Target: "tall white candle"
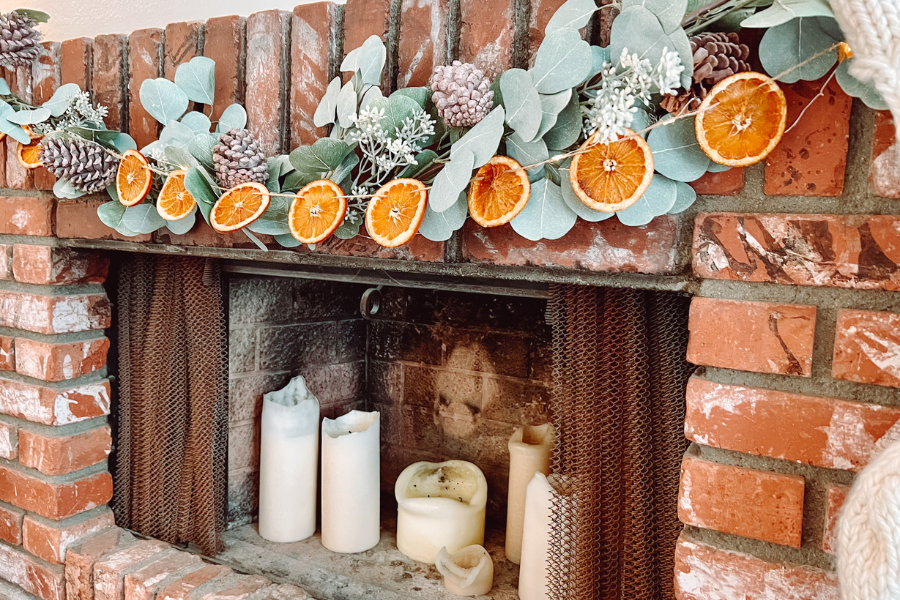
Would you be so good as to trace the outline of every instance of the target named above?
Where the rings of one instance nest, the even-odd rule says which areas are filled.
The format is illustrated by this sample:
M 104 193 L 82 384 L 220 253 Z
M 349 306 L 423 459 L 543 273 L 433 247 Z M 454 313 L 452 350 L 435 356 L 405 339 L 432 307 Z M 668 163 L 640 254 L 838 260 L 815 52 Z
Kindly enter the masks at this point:
M 395 485 L 395 496 L 398 503 L 398 521 L 397 542 L 399 550 L 409 558 L 433 565 L 440 549 L 445 546 L 451 554 L 471 545 L 483 545 L 487 495 L 487 482 L 481 470 L 476 465 L 464 461 L 452 460 L 441 463 L 419 462 L 409 466 L 400 475 Z
M 549 600 L 549 588 L 548 565 L 550 538 L 552 523 L 552 504 L 553 490 L 545 475 L 537 472 L 527 487 L 524 515 L 524 524 L 518 592 L 520 600 Z
M 476 596 L 488 594 L 493 586 L 493 561 L 484 546 L 474 545 L 462 549 L 452 554 L 448 552 L 446 547 L 441 549 L 437 555 L 435 565 L 444 578 L 444 586 L 452 594 L 462 596 Z
M 299 376 L 292 379 L 284 389 L 264 394 L 261 429 L 259 516 L 259 533 L 265 539 L 277 542 L 292 542 L 307 538 L 315 532 L 317 487 L 319 402 L 307 388 L 303 377 Z
M 553 446 L 555 442 L 555 429 L 551 423 L 538 426 L 527 426 L 517 429 L 508 442 L 510 457 L 506 536 L 506 559 L 519 565 L 521 558 L 526 489 L 537 471 L 549 476 Z
M 322 423 L 322 544 L 332 552 L 349 553 L 364 552 L 377 544 L 380 538 L 380 421 L 378 412 L 363 412 L 354 410 L 334 420 L 325 418 Z

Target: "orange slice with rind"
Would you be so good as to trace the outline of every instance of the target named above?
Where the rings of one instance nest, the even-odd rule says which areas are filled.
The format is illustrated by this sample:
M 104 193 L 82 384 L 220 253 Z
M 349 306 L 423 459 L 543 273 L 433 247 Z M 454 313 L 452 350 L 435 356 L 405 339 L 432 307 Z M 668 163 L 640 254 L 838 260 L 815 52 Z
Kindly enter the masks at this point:
M 292 236 L 301 243 L 310 244 L 320 243 L 332 235 L 337 228 L 343 223 L 347 209 L 347 200 L 343 190 L 335 183 L 326 179 L 311 182 L 301 189 L 291 203 L 288 216 L 288 225 Z
M 414 179 L 402 178 L 393 180 L 381 187 L 369 201 L 366 212 L 366 229 L 374 241 L 385 247 L 397 247 L 410 241 L 416 234 L 424 218 L 427 204 L 427 188 L 422 182 Z
M 126 150 L 119 165 L 116 178 L 116 189 L 120 203 L 126 206 L 133 206 L 138 204 L 146 198 L 150 191 L 153 179 L 153 174 L 149 167 L 149 162 L 140 152 L 133 150 Z
M 530 196 L 531 188 L 527 173 L 518 162 L 511 158 L 503 156 L 495 156 L 478 170 L 470 185 L 468 195 L 468 205 L 469 213 L 475 221 L 483 227 L 496 227 L 509 222 L 525 208 Z
M 43 165 L 40 159 L 41 147 L 41 142 L 42 136 L 32 137 L 31 141 L 27 144 L 18 143 L 16 155 L 18 161 L 25 169 L 35 169 Z
M 701 149 L 716 163 L 732 167 L 743 167 L 762 161 L 774 149 L 783 137 L 787 118 L 787 106 L 784 94 L 776 82 L 769 76 L 755 72 L 743 72 L 726 78 L 714 86 L 698 108 L 695 123 L 696 136 Z
M 218 232 L 225 233 L 239 230 L 254 222 L 267 210 L 271 198 L 269 190 L 261 184 L 256 182 L 248 182 L 237 185 L 225 192 L 214 205 L 210 213 L 210 224 Z
M 638 201 L 650 185 L 654 171 L 654 163 L 650 147 L 642 137 L 627 128 L 618 140 L 607 143 L 599 142 L 597 133 L 591 136 L 581 147 L 572 160 L 569 172 L 569 179 L 574 192 L 587 207 L 603 212 L 615 212 L 626 209 Z
M 196 201 L 186 189 L 184 184 L 186 172 L 182 169 L 170 172 L 157 199 L 156 207 L 159 214 L 166 221 L 178 221 L 189 215 L 197 205 Z

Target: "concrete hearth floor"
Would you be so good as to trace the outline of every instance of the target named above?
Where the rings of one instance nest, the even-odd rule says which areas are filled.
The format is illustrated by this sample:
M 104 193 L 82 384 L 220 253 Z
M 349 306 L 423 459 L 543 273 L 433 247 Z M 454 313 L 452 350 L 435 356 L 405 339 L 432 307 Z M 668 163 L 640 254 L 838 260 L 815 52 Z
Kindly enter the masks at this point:
M 392 513 L 382 515 L 382 533 L 380 543 L 374 548 L 362 554 L 339 554 L 331 552 L 322 546 L 319 534 L 301 542 L 281 544 L 264 540 L 258 535 L 256 523 L 225 532 L 226 550 L 217 556 L 216 560 L 243 572 L 262 575 L 280 583 L 289 583 L 303 588 L 318 600 L 448 600 L 460 598 L 443 589 L 442 577 L 435 567 L 414 561 L 401 554 L 396 545 L 396 515 Z M 488 531 L 485 546 L 494 560 L 494 587 L 489 595 L 478 597 L 498 600 L 516 600 L 519 567 L 505 559 L 503 531 Z

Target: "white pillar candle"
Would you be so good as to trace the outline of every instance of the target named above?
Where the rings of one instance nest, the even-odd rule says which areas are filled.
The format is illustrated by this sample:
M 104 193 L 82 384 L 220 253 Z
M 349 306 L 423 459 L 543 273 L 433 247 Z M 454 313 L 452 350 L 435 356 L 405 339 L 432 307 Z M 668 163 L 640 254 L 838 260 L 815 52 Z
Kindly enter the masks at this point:
M 322 544 L 332 552 L 349 553 L 364 552 L 377 544 L 380 538 L 380 421 L 378 412 L 363 412 L 354 410 L 334 420 L 325 418 L 322 423 L 322 488 L 321 493 L 322 509 Z
M 259 533 L 265 539 L 277 542 L 292 542 L 307 538 L 315 532 L 317 487 L 319 402 L 307 388 L 303 377 L 299 376 L 292 379 L 284 389 L 264 395 L 261 428 L 259 513 Z
M 462 596 L 476 596 L 488 594 L 493 586 L 493 561 L 485 548 L 479 545 L 472 545 L 450 554 L 445 546 L 441 549 L 436 558 L 436 566 L 438 570 L 444 577 L 444 586 L 452 594 Z
M 508 442 L 510 457 L 506 537 L 506 557 L 510 561 L 519 565 L 521 558 L 526 489 L 537 471 L 549 476 L 553 446 L 555 442 L 555 429 L 551 423 L 538 426 L 527 426 L 517 429 Z
M 487 482 L 481 470 L 475 465 L 466 461 L 452 460 L 441 463 L 419 462 L 409 466 L 400 475 L 395 485 L 395 496 L 398 504 L 397 541 L 399 550 L 408 557 L 426 563 L 433 564 L 440 549 L 446 546 L 451 554 L 471 545 L 483 545 L 487 495 Z
M 520 600 L 549 600 L 549 591 L 548 564 L 552 518 L 552 504 L 553 490 L 545 475 L 537 472 L 527 487 L 524 515 L 524 524 L 518 592 Z

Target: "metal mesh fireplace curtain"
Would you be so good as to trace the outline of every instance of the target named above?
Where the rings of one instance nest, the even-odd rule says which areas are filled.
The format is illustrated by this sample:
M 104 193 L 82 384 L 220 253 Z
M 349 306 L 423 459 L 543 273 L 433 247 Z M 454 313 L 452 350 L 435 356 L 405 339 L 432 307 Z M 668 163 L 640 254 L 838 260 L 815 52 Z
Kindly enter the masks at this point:
M 551 539 L 550 574 L 553 600 L 669 600 L 673 598 L 674 548 L 680 529 L 676 507 L 681 459 L 686 446 L 683 431 L 685 386 L 693 368 L 686 362 L 688 298 L 676 294 L 635 290 L 555 285 L 547 314 L 552 327 L 554 360 L 552 407 L 558 438 L 553 468 L 558 488 L 553 500 L 554 528 Z
M 117 416 L 117 439 L 114 469 L 114 508 L 117 524 L 171 543 L 194 542 L 208 555 L 221 551 L 225 517 L 228 371 L 226 315 L 218 271 L 213 263 L 197 258 L 132 255 L 123 260 L 118 271 L 118 342 L 120 383 Z

